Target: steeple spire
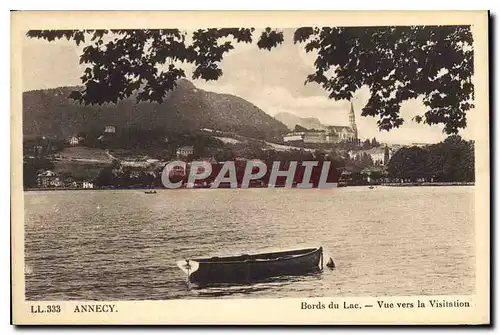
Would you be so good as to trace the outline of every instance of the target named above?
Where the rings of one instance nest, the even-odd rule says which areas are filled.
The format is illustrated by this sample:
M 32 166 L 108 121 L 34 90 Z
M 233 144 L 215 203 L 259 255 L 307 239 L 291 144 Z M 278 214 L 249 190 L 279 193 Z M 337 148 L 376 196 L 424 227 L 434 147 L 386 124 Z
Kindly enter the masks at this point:
M 355 139 L 359 138 L 358 137 L 357 126 L 356 126 L 354 110 L 352 101 L 350 101 L 349 119 L 349 123 L 352 130 L 353 130 Z

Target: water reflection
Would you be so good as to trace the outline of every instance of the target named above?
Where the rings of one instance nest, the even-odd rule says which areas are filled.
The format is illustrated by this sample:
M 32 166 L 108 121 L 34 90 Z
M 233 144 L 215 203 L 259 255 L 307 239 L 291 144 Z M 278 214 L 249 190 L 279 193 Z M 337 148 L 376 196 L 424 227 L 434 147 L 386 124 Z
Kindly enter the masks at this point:
M 252 281 L 252 283 L 215 283 L 202 285 L 198 284 L 188 284 L 188 287 L 194 295 L 201 297 L 216 297 L 238 295 L 243 295 L 270 290 L 284 289 L 288 286 L 298 283 L 303 283 L 309 281 L 319 281 L 322 277 L 322 272 L 312 272 L 303 275 L 287 276 L 281 276 L 268 278 Z

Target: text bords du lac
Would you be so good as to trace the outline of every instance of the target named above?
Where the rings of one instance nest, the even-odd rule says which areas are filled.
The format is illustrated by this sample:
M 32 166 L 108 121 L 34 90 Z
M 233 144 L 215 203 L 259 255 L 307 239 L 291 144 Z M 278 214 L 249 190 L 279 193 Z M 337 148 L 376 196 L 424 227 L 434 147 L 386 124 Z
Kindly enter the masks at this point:
M 444 300 L 430 299 L 425 301 L 421 300 L 402 302 L 388 302 L 381 300 L 377 300 L 375 304 L 371 303 L 369 304 L 349 303 L 345 301 L 339 303 L 331 301 L 328 304 L 320 301 L 316 303 L 301 302 L 301 309 L 308 310 L 335 309 L 351 309 L 374 308 L 372 307 L 383 309 L 400 309 L 423 308 L 429 307 L 432 308 L 455 308 L 470 307 L 470 303 L 468 301 L 452 300 Z

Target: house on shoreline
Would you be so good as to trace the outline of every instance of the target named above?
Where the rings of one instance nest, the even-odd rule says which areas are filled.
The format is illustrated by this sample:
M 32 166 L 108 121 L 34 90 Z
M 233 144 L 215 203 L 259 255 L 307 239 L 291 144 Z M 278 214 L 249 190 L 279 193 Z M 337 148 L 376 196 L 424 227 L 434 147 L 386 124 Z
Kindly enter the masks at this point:
M 60 179 L 56 174 L 56 173 L 50 170 L 48 170 L 37 175 L 37 184 L 39 188 L 44 188 L 61 187 L 62 183 Z
M 82 181 L 80 180 L 76 180 L 70 176 L 60 176 L 52 170 L 47 170 L 37 175 L 37 187 L 41 189 L 53 189 L 60 188 L 69 189 L 73 188 L 78 189 L 93 189 L 95 184 L 91 181 L 86 180 Z

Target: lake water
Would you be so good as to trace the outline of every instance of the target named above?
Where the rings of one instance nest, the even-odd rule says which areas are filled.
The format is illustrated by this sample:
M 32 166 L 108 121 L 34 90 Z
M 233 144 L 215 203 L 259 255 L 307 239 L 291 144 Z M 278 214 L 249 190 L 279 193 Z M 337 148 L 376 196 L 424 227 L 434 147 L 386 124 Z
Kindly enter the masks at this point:
M 149 195 L 140 190 L 92 191 L 43 191 L 25 192 L 25 268 L 26 300 L 127 300 L 223 297 L 228 298 L 345 296 L 468 295 L 475 292 L 474 217 L 474 186 L 452 187 L 377 187 L 371 190 L 366 187 L 349 187 L 326 190 L 314 189 L 238 189 L 158 190 L 158 194 Z M 331 256 L 337 265 L 335 270 L 325 269 L 323 273 L 250 285 L 189 289 L 184 273 L 176 266 L 176 261 L 199 256 L 228 255 L 298 247 L 324 246 L 325 261 Z

